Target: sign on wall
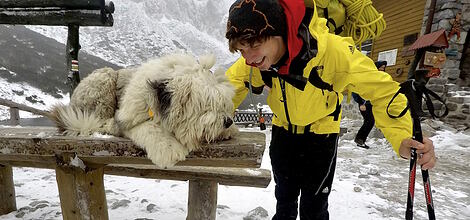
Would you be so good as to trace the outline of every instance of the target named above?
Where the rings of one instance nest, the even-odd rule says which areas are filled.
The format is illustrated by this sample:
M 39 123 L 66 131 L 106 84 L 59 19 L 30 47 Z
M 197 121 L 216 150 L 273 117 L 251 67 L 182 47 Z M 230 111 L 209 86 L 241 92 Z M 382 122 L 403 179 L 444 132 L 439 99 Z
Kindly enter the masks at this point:
M 387 61 L 387 66 L 391 66 L 396 65 L 396 63 L 397 53 L 398 49 L 394 49 L 390 50 L 379 52 L 378 57 L 378 61 Z
M 424 63 L 423 64 L 427 66 L 431 66 L 434 68 L 443 68 L 444 65 L 446 60 L 446 56 L 445 53 L 438 53 L 427 51 L 425 53 Z

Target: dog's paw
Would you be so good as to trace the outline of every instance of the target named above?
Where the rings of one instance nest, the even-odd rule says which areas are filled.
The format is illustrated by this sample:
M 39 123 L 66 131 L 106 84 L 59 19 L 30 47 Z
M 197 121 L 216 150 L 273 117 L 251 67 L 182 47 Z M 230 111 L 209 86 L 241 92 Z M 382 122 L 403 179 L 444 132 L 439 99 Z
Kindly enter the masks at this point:
M 146 149 L 148 158 L 151 159 L 154 164 L 161 168 L 166 168 L 174 166 L 177 162 L 184 160 L 189 153 L 189 151 L 179 143 L 168 143 L 168 145 L 164 146 L 158 144 L 153 146 Z
M 219 140 L 226 140 L 230 139 L 235 136 L 239 133 L 239 130 L 237 126 L 233 124 L 232 126 L 231 126 L 227 129 L 223 131 L 219 137 Z

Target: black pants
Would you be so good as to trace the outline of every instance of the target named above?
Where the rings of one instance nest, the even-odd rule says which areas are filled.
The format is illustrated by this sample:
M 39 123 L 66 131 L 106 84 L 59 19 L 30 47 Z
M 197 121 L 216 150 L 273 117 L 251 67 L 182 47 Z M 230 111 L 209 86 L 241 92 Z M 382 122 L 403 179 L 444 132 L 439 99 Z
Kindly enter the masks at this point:
M 305 134 L 293 134 L 280 127 L 273 126 L 272 131 L 272 138 L 270 148 L 270 155 L 275 183 L 275 196 L 277 200 L 276 213 L 272 220 L 283 220 L 296 219 L 298 212 L 298 198 L 300 194 L 300 220 L 323 219 L 329 219 L 328 206 L 328 198 L 333 180 L 336 163 L 336 158 L 337 140 L 338 134 L 323 134 L 321 135 L 309 133 Z
M 366 110 L 364 111 L 360 111 L 361 114 L 364 120 L 362 125 L 357 134 L 355 139 L 358 140 L 362 140 L 364 144 L 365 143 L 367 138 L 375 123 L 375 120 L 372 111 L 372 105 L 368 102 L 364 105 L 366 106 Z

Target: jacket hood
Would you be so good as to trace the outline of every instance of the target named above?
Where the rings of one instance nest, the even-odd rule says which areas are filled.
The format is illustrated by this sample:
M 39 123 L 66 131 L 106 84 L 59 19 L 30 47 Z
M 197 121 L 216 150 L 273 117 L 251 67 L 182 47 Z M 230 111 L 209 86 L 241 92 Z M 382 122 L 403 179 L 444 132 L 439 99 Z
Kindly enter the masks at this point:
M 286 16 L 287 32 L 286 38 L 287 42 L 288 57 L 285 64 L 281 66 L 278 72 L 280 74 L 288 74 L 290 65 L 292 61 L 299 53 L 302 47 L 303 43 L 302 39 L 298 35 L 298 29 L 300 25 L 305 14 L 305 7 L 304 0 L 279 0 L 280 3 L 284 10 L 285 16 Z

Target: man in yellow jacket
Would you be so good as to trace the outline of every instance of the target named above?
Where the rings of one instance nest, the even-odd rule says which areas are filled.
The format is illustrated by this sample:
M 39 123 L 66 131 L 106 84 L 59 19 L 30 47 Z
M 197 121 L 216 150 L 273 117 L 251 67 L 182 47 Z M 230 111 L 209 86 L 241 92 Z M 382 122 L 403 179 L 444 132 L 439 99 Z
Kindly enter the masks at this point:
M 399 119 L 390 119 L 386 112 L 387 105 L 400 86 L 387 74 L 377 70 L 373 61 L 356 49 L 353 40 L 328 33 L 325 19 L 319 18 L 313 9 L 305 7 L 304 0 L 238 0 L 230 7 L 226 36 L 229 41 L 229 49 L 233 52 L 240 52 L 242 57 L 231 66 L 226 74 L 237 90 L 233 102 L 237 108 L 252 87 L 253 92 L 260 91 L 267 85 L 270 89 L 267 101 L 274 114 L 270 150 L 271 163 L 275 182 L 276 213 L 272 219 L 297 219 L 298 199 L 300 194 L 300 219 L 329 219 L 328 200 L 334 174 L 341 112 L 342 92 L 347 90 L 358 94 L 371 102 L 374 107 L 373 113 L 376 119 L 376 125 L 384 134 L 397 154 L 405 158 L 410 158 L 410 150 L 413 146 L 421 156 L 418 160 L 423 169 L 433 168 L 436 161 L 433 144 L 426 137 L 423 144 L 411 139 L 412 133 L 412 122 L 409 114 Z M 406 105 L 406 98 L 400 95 L 390 107 L 390 112 L 398 114 Z

